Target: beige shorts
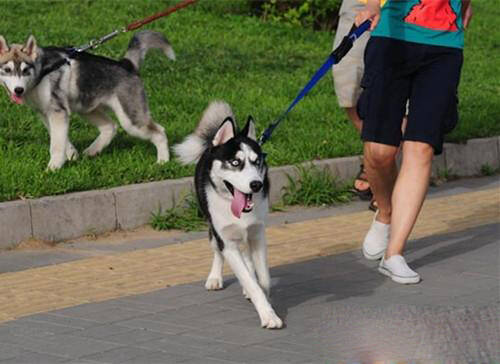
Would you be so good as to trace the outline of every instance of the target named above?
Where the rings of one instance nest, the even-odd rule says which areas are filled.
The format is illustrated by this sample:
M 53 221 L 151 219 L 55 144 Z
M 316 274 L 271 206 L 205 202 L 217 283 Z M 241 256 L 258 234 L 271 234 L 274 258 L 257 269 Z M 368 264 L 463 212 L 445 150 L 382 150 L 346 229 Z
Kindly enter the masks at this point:
M 361 92 L 360 84 L 364 71 L 364 51 L 370 36 L 369 32 L 365 32 L 360 38 L 356 40 L 353 47 L 340 62 L 332 67 L 335 92 L 340 106 L 344 108 L 355 107 Z M 333 49 L 335 49 L 342 40 L 345 35 L 347 35 L 351 28 L 358 10 L 365 6 L 357 0 L 344 0 L 341 7 L 338 27 L 335 36 Z

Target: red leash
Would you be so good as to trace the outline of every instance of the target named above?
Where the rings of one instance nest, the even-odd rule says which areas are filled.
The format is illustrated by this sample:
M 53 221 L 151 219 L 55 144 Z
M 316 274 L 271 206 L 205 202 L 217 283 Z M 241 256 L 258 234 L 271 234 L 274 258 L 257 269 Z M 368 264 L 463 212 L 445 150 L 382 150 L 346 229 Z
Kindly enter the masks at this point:
M 161 12 L 152 15 L 141 20 L 136 21 L 126 26 L 125 29 L 127 31 L 135 30 L 159 18 L 167 16 L 174 12 L 195 3 L 198 0 L 185 0 L 172 7 L 168 8 Z
M 195 3 L 198 0 L 185 0 L 172 7 L 168 8 L 161 12 L 159 12 L 143 19 L 136 21 L 120 29 L 118 29 L 98 39 L 91 40 L 88 44 L 77 47 L 67 48 L 67 56 L 60 59 L 47 68 L 42 71 L 41 75 L 38 79 L 38 83 L 47 75 L 52 72 L 67 64 L 70 64 L 70 59 L 74 58 L 79 53 L 96 48 L 103 43 L 113 38 L 119 34 L 122 33 L 137 29 L 159 18 L 167 16 L 183 8 Z

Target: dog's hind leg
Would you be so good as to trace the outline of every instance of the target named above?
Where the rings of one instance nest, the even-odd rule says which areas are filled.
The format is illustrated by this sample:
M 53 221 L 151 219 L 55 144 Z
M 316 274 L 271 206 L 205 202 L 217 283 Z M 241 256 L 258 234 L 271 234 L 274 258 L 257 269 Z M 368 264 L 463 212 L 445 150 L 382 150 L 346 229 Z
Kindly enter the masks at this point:
M 206 290 L 218 290 L 223 289 L 223 272 L 224 258 L 220 251 L 214 238 L 212 236 L 211 243 L 214 253 L 214 257 L 211 270 L 206 281 L 205 286 Z
M 251 256 L 253 261 L 255 265 L 256 272 L 261 286 L 268 296 L 270 296 L 271 281 L 267 259 L 267 243 L 265 233 L 265 228 L 261 225 L 249 231 L 249 247 Z
M 228 262 L 243 288 L 247 292 L 259 315 L 262 327 L 273 329 L 281 328 L 283 324 L 282 320 L 277 315 L 271 306 L 266 295 L 256 280 L 252 275 L 248 269 L 236 242 L 227 242 L 223 251 L 223 256 Z
M 147 104 L 145 101 L 145 95 L 143 94 L 144 101 L 141 105 L 137 105 L 133 108 L 125 102 L 122 102 L 117 98 L 110 102 L 109 105 L 115 113 L 121 125 L 130 135 L 140 138 L 144 140 L 148 140 L 154 144 L 157 150 L 157 162 L 161 163 L 169 161 L 168 141 L 163 127 L 152 120 L 149 111 Z
M 107 115 L 101 111 L 97 110 L 85 115 L 85 116 L 91 124 L 97 127 L 99 131 L 99 135 L 92 143 L 89 147 L 85 149 L 83 153 L 88 156 L 92 157 L 98 154 L 106 147 L 110 144 L 117 131 L 117 126 L 113 120 Z
M 48 127 L 50 136 L 50 159 L 47 168 L 49 170 L 57 170 L 63 166 L 67 158 L 67 148 L 69 141 L 68 137 L 69 123 L 69 116 L 65 110 L 56 110 L 49 113 L 47 116 Z

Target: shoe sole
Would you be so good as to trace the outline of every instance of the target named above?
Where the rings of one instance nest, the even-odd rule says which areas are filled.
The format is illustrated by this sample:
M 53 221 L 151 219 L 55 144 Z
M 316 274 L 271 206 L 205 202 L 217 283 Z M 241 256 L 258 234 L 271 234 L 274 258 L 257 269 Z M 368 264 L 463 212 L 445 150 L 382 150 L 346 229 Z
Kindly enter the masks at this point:
M 385 252 L 386 249 L 385 249 L 378 253 L 373 255 L 366 252 L 366 251 L 363 246 L 362 251 L 363 255 L 366 259 L 371 260 L 380 260 L 383 256 Z
M 403 277 L 395 275 L 387 269 L 379 266 L 378 269 L 379 272 L 391 278 L 394 282 L 402 284 L 416 284 L 420 282 L 420 276 L 410 277 Z

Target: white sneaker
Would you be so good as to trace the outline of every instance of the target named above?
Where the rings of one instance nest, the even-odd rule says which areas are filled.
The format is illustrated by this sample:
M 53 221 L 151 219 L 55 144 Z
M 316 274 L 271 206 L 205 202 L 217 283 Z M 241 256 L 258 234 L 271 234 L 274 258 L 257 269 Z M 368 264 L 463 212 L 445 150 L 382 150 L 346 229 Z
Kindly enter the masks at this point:
M 395 282 L 403 284 L 414 284 L 420 282 L 420 278 L 419 274 L 411 269 L 407 264 L 404 258 L 400 255 L 394 255 L 386 260 L 383 256 L 378 268 L 379 272 L 391 278 Z
M 375 215 L 371 226 L 368 232 L 365 237 L 362 248 L 362 251 L 365 258 L 371 260 L 377 260 L 381 258 L 384 254 L 388 244 L 389 240 L 390 228 L 390 224 L 385 224 L 375 220 L 378 214 L 378 210 Z

